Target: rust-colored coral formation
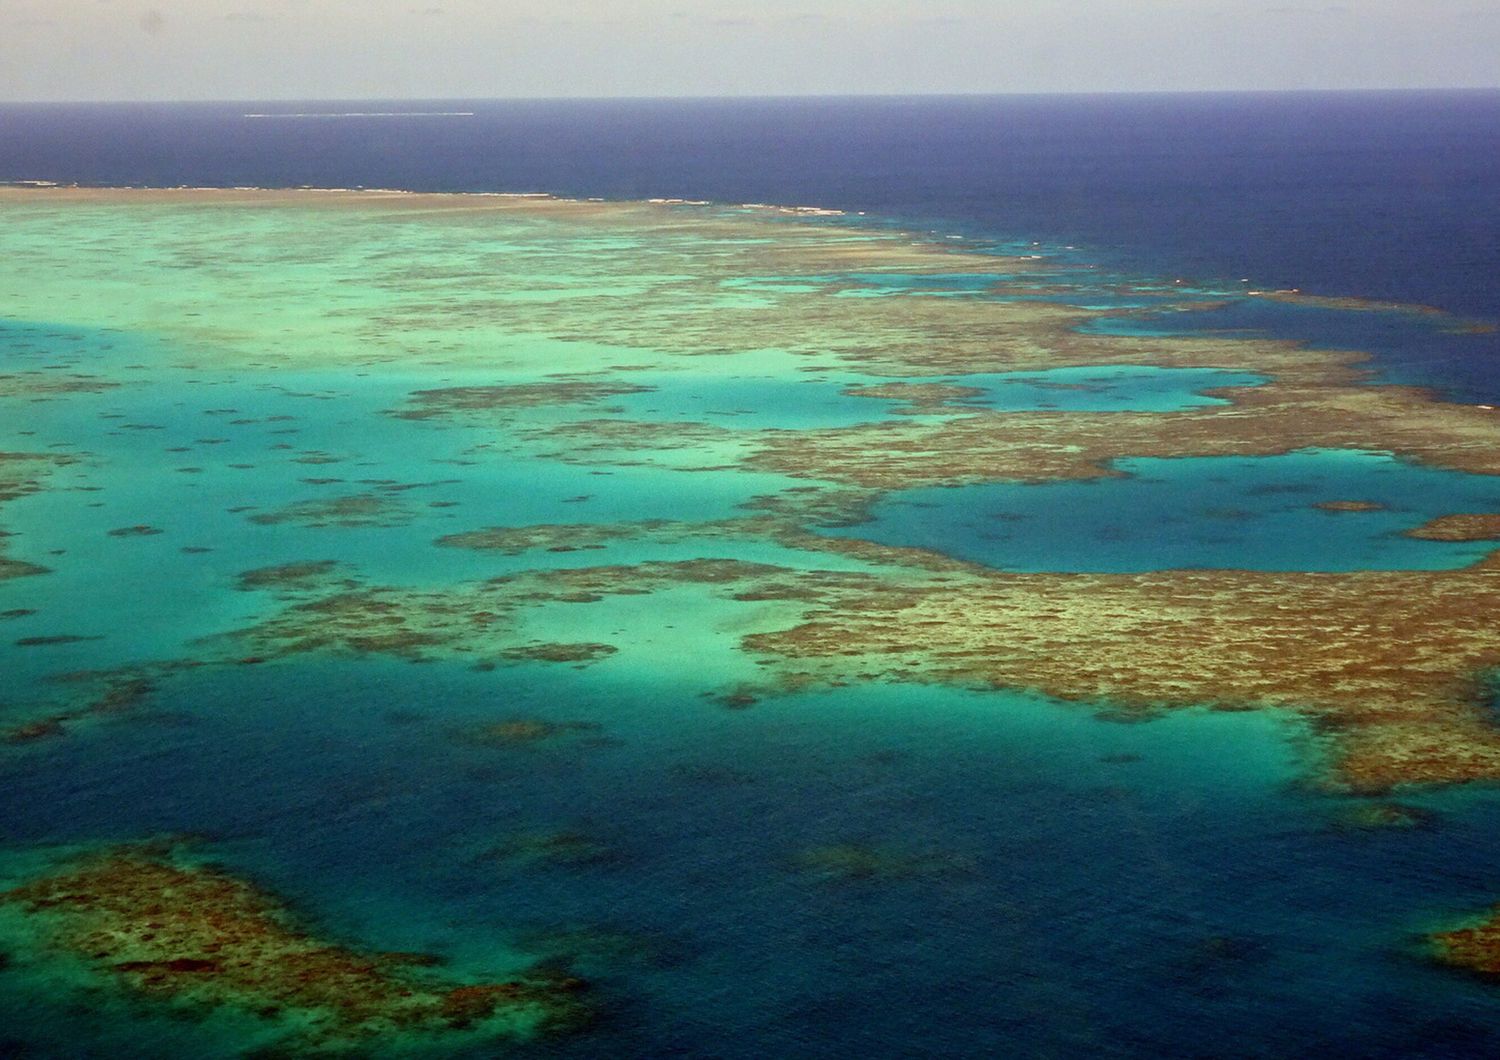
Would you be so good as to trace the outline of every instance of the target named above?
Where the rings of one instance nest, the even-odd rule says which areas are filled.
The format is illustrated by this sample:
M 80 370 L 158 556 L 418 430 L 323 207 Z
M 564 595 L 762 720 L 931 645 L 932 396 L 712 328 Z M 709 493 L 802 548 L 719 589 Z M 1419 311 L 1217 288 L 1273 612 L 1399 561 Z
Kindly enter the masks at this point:
M 524 977 L 484 983 L 461 983 L 425 969 L 434 959 L 413 960 L 413 955 L 368 953 L 312 937 L 274 898 L 218 868 L 185 862 L 171 852 L 144 846 L 111 849 L 56 866 L 55 871 L 0 893 L 0 902 L 24 909 L 49 945 L 63 948 L 132 989 L 160 1001 L 232 1007 L 284 1022 L 291 1043 L 312 1048 L 354 1045 L 373 1046 L 398 1034 L 443 1035 L 469 1030 L 483 1035 L 527 1036 L 546 1027 L 577 1020 L 584 1014 L 577 980 Z
M 1438 517 L 1408 532 L 1406 536 L 1424 540 L 1451 542 L 1471 542 L 1500 540 L 1500 513 L 1453 513 Z
M 1493 980 L 1500 980 L 1500 905 L 1491 910 L 1486 918 L 1469 926 L 1430 934 L 1429 939 L 1434 955 L 1443 963 L 1472 972 Z

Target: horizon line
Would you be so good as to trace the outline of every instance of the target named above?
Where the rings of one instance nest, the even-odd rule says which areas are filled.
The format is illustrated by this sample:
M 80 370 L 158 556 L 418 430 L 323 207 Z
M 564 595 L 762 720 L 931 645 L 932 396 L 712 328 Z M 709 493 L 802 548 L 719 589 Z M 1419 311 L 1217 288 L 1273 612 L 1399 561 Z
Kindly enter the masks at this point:
M 393 103 L 694 102 L 745 101 L 1048 98 L 1251 96 L 1480 94 L 1500 93 L 1500 84 L 1481 86 L 1431 86 L 1308 88 L 1105 89 L 971 91 L 755 93 L 705 95 L 681 94 L 453 96 L 312 96 L 169 98 L 146 97 L 112 98 L 0 99 L 0 106 L 135 105 L 264 105 L 306 103 Z

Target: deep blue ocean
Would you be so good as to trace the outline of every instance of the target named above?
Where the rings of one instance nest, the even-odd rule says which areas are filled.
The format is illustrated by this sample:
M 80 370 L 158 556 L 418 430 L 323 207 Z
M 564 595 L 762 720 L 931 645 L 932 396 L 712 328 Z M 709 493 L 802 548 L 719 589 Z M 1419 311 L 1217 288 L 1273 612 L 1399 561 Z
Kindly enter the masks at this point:
M 1052 252 L 1070 245 L 1138 274 L 1254 284 L 1316 293 L 1433 305 L 1461 315 L 1500 320 L 1500 91 L 1441 92 L 578 101 L 404 101 L 393 103 L 50 104 L 0 106 L 0 181 L 39 179 L 94 185 L 383 187 L 449 191 L 533 191 L 612 198 L 668 197 L 823 206 L 984 238 L 1042 242 Z M 1427 383 L 1475 400 L 1500 399 L 1500 339 L 1495 334 L 1426 341 L 1415 351 L 1394 319 L 1381 319 L 1360 337 L 1361 347 L 1381 355 L 1398 381 Z M 472 117 L 256 121 L 246 113 L 393 111 L 472 111 Z
M 587 679 L 536 664 L 492 676 L 455 667 L 325 660 L 185 674 L 167 684 L 142 718 L 12 759 L 0 785 L 0 843 L 18 845 L 182 832 L 212 835 L 216 852 L 342 938 L 445 953 L 460 970 L 482 965 L 495 938 L 573 963 L 610 1005 L 593 1032 L 523 1052 L 538 1057 L 782 1056 L 1477 1057 L 1500 1055 L 1500 989 L 1433 966 L 1417 946 L 1421 933 L 1500 898 L 1494 791 L 1419 792 L 1402 801 L 1432 813 L 1411 830 L 1364 827 L 1353 803 L 1306 787 L 1312 739 L 1293 722 L 1264 713 L 1188 712 L 1128 725 L 1022 693 L 873 685 L 773 698 L 743 712 L 705 707 L 693 673 L 602 670 Z M 100 185 L 376 187 L 811 205 L 869 214 L 867 219 L 1107 264 L 1121 275 L 1425 304 L 1480 322 L 1500 320 L 1500 91 L 1495 92 L 881 99 L 0 106 L 0 178 Z M 1500 339 L 1479 329 L 1452 333 L 1424 319 L 1239 302 L 1170 325 L 1266 334 L 1372 352 L 1385 378 L 1434 386 L 1460 400 L 1500 403 Z M 1094 523 L 1059 538 L 1015 522 L 983 549 L 1014 555 L 1022 568 L 1128 570 L 1212 564 L 1245 551 L 1239 536 L 1172 537 L 1139 514 L 1184 506 L 1192 488 L 1161 469 L 1133 467 L 1138 479 L 1089 488 L 1113 491 L 1106 515 L 1133 514 L 1156 535 L 1100 559 Z M 183 1056 L 184 1025 L 79 1004 L 60 1014 L 7 979 L 0 959 L 0 1056 Z M 1374 515 L 1369 550 L 1328 562 L 1324 516 L 1297 505 L 1262 526 L 1273 569 L 1454 567 L 1474 557 L 1398 541 Z M 454 742 L 451 729 L 498 707 L 541 717 L 603 721 L 607 743 L 498 753 Z M 485 860 L 486 837 L 563 828 L 595 835 L 614 856 L 578 865 Z M 978 487 L 960 500 L 974 510 L 1066 511 L 1084 486 Z M 794 853 L 826 843 L 896 852 L 885 874 L 807 873 Z M 606 488 L 562 480 L 490 487 L 531 497 L 518 522 L 562 521 L 565 495 Z M 897 544 L 936 521 L 962 539 L 970 530 L 912 499 L 882 511 L 881 532 Z M 1436 472 L 1417 483 L 1435 512 L 1492 503 L 1494 493 Z M 246 113 L 392 109 L 472 111 L 471 117 L 263 120 Z M 1254 473 L 1321 481 L 1315 454 L 1244 462 Z M 1389 457 L 1359 455 L 1354 496 L 1377 496 Z M 372 530 L 369 561 L 408 562 Z M 115 590 L 136 593 L 151 574 L 143 564 Z M 482 560 L 425 548 L 452 569 Z M 641 614 L 642 638 L 673 614 Z

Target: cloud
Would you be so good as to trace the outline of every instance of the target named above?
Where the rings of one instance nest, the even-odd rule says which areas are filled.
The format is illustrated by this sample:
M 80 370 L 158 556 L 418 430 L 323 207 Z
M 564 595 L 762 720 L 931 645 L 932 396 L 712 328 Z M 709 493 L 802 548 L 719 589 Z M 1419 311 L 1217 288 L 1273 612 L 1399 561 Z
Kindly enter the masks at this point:
M 166 21 L 161 12 L 155 9 L 147 9 L 139 18 L 138 25 L 146 33 L 155 36 L 163 32 L 166 27 Z

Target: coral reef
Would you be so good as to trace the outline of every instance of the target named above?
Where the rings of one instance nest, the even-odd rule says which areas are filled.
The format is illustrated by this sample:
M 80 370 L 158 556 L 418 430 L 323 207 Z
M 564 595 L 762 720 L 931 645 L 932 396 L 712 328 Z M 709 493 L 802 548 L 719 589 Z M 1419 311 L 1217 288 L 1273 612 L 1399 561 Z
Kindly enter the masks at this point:
M 1433 933 L 1427 937 L 1434 956 L 1442 963 L 1492 979 L 1500 979 L 1500 905 L 1483 918 L 1468 926 Z
M 409 398 L 409 407 L 392 411 L 391 415 L 404 419 L 419 420 L 460 415 L 474 416 L 508 409 L 562 405 L 596 405 L 615 397 L 649 391 L 651 387 L 583 380 L 561 380 L 542 383 L 455 387 L 414 391 Z
M 1334 513 L 1350 513 L 1373 512 L 1386 510 L 1387 506 L 1378 502 L 1359 500 L 1330 500 L 1317 503 L 1313 505 L 1316 509 Z
M 1424 540 L 1451 542 L 1467 542 L 1500 540 L 1500 513 L 1451 513 L 1434 519 L 1408 532 L 1406 536 Z
M 735 601 L 784 603 L 743 636 L 743 646 L 764 659 L 764 684 L 719 691 L 746 706 L 762 691 L 864 680 L 901 680 L 1037 690 L 1053 697 L 1131 711 L 1212 705 L 1222 709 L 1278 709 L 1308 717 L 1331 749 L 1331 781 L 1365 793 L 1403 784 L 1500 779 L 1500 731 L 1489 714 L 1484 674 L 1500 662 L 1500 632 L 1487 617 L 1500 610 L 1500 555 L 1456 571 L 1318 573 L 1185 570 L 1132 575 L 1004 574 L 909 549 L 855 548 L 889 567 L 869 572 L 819 571 L 718 559 L 526 572 L 440 592 L 361 586 L 308 592 L 276 614 L 230 638 L 235 649 L 262 658 L 329 649 L 413 657 L 500 658 L 516 646 L 516 619 L 528 609 L 562 603 L 586 605 L 613 595 L 651 593 L 676 585 L 697 585 Z
M 616 653 L 618 649 L 610 644 L 591 642 L 537 642 L 503 650 L 500 654 L 507 659 L 517 661 L 536 661 L 558 663 L 591 663 Z
M 237 579 L 237 586 L 243 590 L 259 590 L 304 588 L 332 573 L 338 565 L 335 560 L 320 560 L 281 564 L 242 572 Z
M 471 1032 L 487 1037 L 528 1037 L 551 1026 L 574 1024 L 584 1016 L 580 981 L 521 977 L 478 983 L 459 982 L 425 970 L 434 960 L 403 954 L 367 953 L 310 935 L 276 899 L 221 869 L 149 846 L 126 846 L 80 857 L 0 893 L 0 904 L 21 908 L 48 945 L 73 953 L 100 976 L 132 992 L 163 1003 L 234 1007 L 283 1025 L 287 1044 L 314 1051 L 354 1046 L 391 1046 L 396 1035 L 445 1036 Z
M 260 512 L 247 516 L 249 521 L 261 525 L 291 524 L 309 528 L 362 528 L 403 526 L 411 520 L 412 514 L 407 508 L 386 496 L 369 493 L 297 502 L 272 511 Z

